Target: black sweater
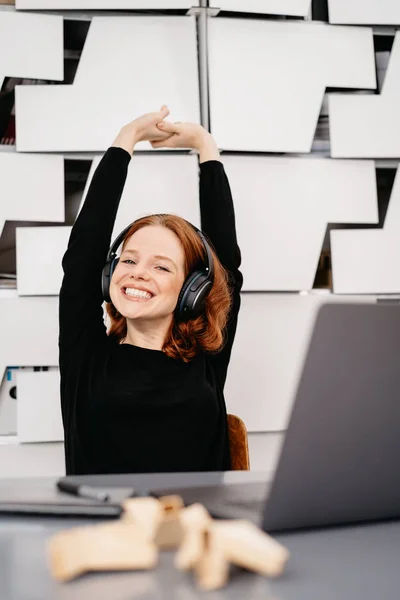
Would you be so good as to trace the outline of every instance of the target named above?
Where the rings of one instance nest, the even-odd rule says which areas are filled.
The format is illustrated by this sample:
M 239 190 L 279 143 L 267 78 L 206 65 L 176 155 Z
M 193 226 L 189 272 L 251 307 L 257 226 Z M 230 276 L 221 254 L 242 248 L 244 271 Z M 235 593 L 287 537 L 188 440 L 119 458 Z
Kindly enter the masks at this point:
M 240 253 L 236 239 L 234 212 L 230 188 L 222 163 L 213 160 L 200 164 L 200 196 L 202 228 L 214 245 L 221 262 L 232 275 L 233 304 L 226 332 L 226 343 L 222 351 L 216 355 L 201 353 L 188 363 L 169 357 L 161 351 L 141 348 L 130 344 L 119 344 L 108 337 L 103 319 L 101 284 L 101 273 L 110 244 L 113 228 L 131 157 L 124 149 L 112 147 L 105 153 L 95 173 L 83 207 L 72 230 L 67 250 L 62 261 L 64 274 L 60 295 L 60 312 L 59 359 L 61 378 L 61 401 L 65 443 L 66 473 L 73 474 L 162 472 L 229 470 L 230 463 L 225 404 L 223 392 L 239 312 L 242 278 L 239 271 Z

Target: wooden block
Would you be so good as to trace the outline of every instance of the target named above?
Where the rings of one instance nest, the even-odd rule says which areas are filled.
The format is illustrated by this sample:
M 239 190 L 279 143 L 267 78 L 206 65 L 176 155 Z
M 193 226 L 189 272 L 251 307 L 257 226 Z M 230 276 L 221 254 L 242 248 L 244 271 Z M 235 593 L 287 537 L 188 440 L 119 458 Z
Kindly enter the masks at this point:
M 182 509 L 184 509 L 184 503 L 181 497 L 177 495 L 168 495 L 170 496 L 165 496 L 158 498 L 165 513 L 172 513 L 175 515 Z
M 135 523 L 143 532 L 145 536 L 153 541 L 159 549 L 173 549 L 178 547 L 182 540 L 182 527 L 179 521 L 180 512 L 184 506 L 182 499 L 176 496 L 166 496 L 159 499 L 151 498 L 136 498 L 127 500 L 122 504 L 124 511 L 123 516 L 123 520 L 131 523 Z
M 178 569 L 185 570 L 193 568 L 200 559 L 204 549 L 205 539 L 204 534 L 211 527 L 212 520 L 208 512 L 202 504 L 194 504 L 181 511 L 180 520 L 183 532 L 182 541 L 178 551 L 175 556 L 175 565 Z
M 204 590 L 215 590 L 224 587 L 228 581 L 230 564 L 225 552 L 223 539 L 219 531 L 213 527 L 214 526 L 202 533 L 203 545 L 203 550 L 194 568 L 197 585 Z
M 122 505 L 124 511 L 122 515 L 122 521 L 128 523 L 135 524 L 142 533 L 145 538 L 150 540 L 154 540 L 158 529 L 164 517 L 164 513 L 162 505 L 156 498 L 134 498 L 125 500 Z
M 175 558 L 175 566 L 183 570 L 193 569 L 198 586 L 205 590 L 219 589 L 227 583 L 231 564 L 268 576 L 276 576 L 282 573 L 289 556 L 287 549 L 251 523 L 243 520 L 229 521 L 214 521 L 202 504 L 195 504 L 185 508 L 179 495 L 160 498 L 142 498 L 128 499 L 123 504 L 124 512 L 122 518 L 116 522 L 77 528 L 60 532 L 51 538 L 48 545 L 48 557 L 51 573 L 57 580 L 67 581 L 88 571 L 150 569 L 157 565 L 159 549 L 179 548 Z
M 167 496 L 159 499 L 163 513 L 163 518 L 157 530 L 154 540 L 155 544 L 160 550 L 167 549 L 175 549 L 181 544 L 183 536 L 183 529 L 180 520 L 180 515 L 184 507 L 183 500 L 178 496 Z
M 233 521 L 213 521 L 213 529 L 219 533 L 222 541 L 223 551 L 225 556 L 228 561 L 236 565 L 267 576 L 272 577 L 280 575 L 283 571 L 289 556 L 288 550 L 270 536 L 248 521 L 242 520 L 237 520 Z
M 67 581 L 89 571 L 149 569 L 153 568 L 158 562 L 158 551 L 154 543 L 143 535 L 136 525 L 121 521 L 63 531 L 50 538 L 48 545 L 48 560 L 52 576 L 59 581 Z

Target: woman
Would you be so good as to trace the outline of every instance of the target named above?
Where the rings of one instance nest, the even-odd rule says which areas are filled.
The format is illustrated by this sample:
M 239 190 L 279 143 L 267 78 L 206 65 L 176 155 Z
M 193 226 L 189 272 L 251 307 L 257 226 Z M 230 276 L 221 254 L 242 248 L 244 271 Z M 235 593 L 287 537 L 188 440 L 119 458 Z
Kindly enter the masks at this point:
M 199 125 L 187 123 L 172 124 L 164 120 L 170 112 L 163 106 L 160 112 L 146 114 L 123 127 L 112 146 L 104 155 L 94 175 L 83 207 L 72 230 L 68 247 L 63 259 L 64 276 L 60 293 L 60 334 L 59 338 L 62 412 L 65 436 L 66 474 L 164 472 L 229 470 L 230 463 L 225 404 L 223 392 L 239 310 L 242 279 L 239 271 L 240 255 L 236 240 L 234 213 L 229 185 L 213 137 Z M 131 226 L 124 239 L 120 259 L 115 261 L 104 290 L 104 275 L 108 273 L 110 240 L 129 165 L 136 143 L 149 140 L 153 147 L 194 148 L 200 155 L 200 196 L 202 228 L 215 247 L 210 257 L 214 273 L 207 272 L 207 243 L 195 229 L 183 219 L 170 215 L 158 215 L 138 220 Z M 182 285 L 196 268 L 212 279 L 201 313 L 188 319 L 177 313 Z M 112 324 L 108 333 L 104 325 L 102 304 L 104 299 L 111 300 L 106 306 Z

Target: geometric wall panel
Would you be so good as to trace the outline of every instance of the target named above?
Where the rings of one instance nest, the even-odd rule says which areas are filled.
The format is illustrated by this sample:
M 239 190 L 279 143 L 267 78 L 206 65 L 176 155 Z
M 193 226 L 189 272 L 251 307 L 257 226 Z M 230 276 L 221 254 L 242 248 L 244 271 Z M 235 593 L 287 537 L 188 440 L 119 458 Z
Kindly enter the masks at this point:
M 16 134 L 18 151 L 104 151 L 112 143 L 121 127 L 143 113 L 159 110 L 161 104 L 167 104 L 171 110 L 170 120 L 199 122 L 200 115 L 198 81 L 197 48 L 195 18 L 186 16 L 163 17 L 157 16 L 135 17 L 97 17 L 92 19 L 73 85 L 41 86 L 20 86 L 16 91 Z M 152 150 L 148 142 L 141 142 L 137 148 Z
M 60 377 L 58 369 L 45 372 L 36 372 L 18 371 L 16 376 L 17 386 L 17 432 L 19 442 L 47 442 L 62 441 L 64 437 L 61 414 L 60 397 Z
M 19 14 L 3 10 L 0 14 L 0 89 L 5 77 L 62 80 L 64 71 L 63 60 L 63 22 L 62 17 L 55 16 Z
M 104 10 L 102 9 L 116 10 L 127 9 L 125 10 L 144 9 L 181 9 L 188 8 L 199 5 L 199 0 L 16 0 L 16 9 L 33 10 L 37 9 L 68 10 Z M 291 2 L 299 0 L 291 0 Z
M 15 153 L 0 153 L 0 172 L 1 190 L 0 213 L 0 236 L 6 220 L 23 221 L 46 221 L 63 222 L 65 218 L 64 165 L 64 157 L 55 155 L 22 155 Z
M 228 412 L 236 414 L 243 418 L 249 431 L 254 432 L 281 431 L 286 429 L 313 326 L 317 311 L 321 304 L 328 302 L 375 302 L 374 296 L 355 297 L 340 297 L 330 294 L 312 294 L 307 295 L 295 294 L 242 294 L 242 306 L 224 393 L 227 404 Z
M 17 287 L 19 296 L 35 296 L 58 295 L 61 286 L 62 276 L 61 260 L 66 250 L 71 230 L 71 226 L 59 227 L 24 227 L 16 229 L 17 267 Z
M 238 239 L 242 252 L 242 269 L 244 277 L 244 291 L 292 291 L 312 289 L 318 262 L 328 223 L 378 223 L 378 209 L 375 166 L 373 161 L 343 161 L 320 158 L 270 157 L 234 155 L 222 157 L 230 181 L 235 205 Z
M 3 375 L 6 367 L 11 365 L 26 366 L 58 366 L 58 298 L 43 298 L 20 298 L 0 299 L 0 327 L 1 333 L 0 356 L 0 380 Z
M 216 18 L 209 20 L 210 113 L 212 132 L 221 148 L 235 151 L 310 152 L 326 87 L 375 89 L 376 81 L 373 37 L 371 29 L 290 22 Z
M 329 19 L 330 23 L 344 24 L 381 25 L 400 25 L 400 4 L 398 0 L 328 0 L 329 14 Z
M 400 293 L 400 280 L 397 276 L 400 245 L 395 223 L 400 223 L 400 177 L 398 173 L 383 230 L 331 231 L 334 292 L 352 295 L 264 293 L 311 289 L 328 223 L 378 223 L 378 208 L 374 161 L 255 156 L 222 156 L 233 192 L 239 242 L 243 254 L 244 291 L 262 290 L 261 294 L 242 294 L 242 307 L 225 390 L 228 410 L 243 417 L 250 432 L 279 432 L 286 428 L 317 309 L 323 302 L 375 302 L 374 293 Z M 172 110 L 168 120 L 200 121 L 196 28 L 194 17 L 118 16 L 93 17 L 73 85 L 55 86 L 20 86 L 16 91 L 18 154 L 0 153 L 0 235 L 5 220 L 64 222 L 64 152 L 102 152 L 112 143 L 120 127 L 142 113 L 155 110 L 165 103 Z M 284 21 L 216 18 L 209 19 L 210 114 L 212 131 L 220 148 L 228 150 L 272 152 L 310 152 L 326 88 L 376 90 L 376 78 L 372 29 Z M 71 227 L 17 228 L 18 295 L 23 296 L 48 294 L 55 296 L 0 299 L 0 378 L 7 365 L 58 365 L 58 296 L 62 275 L 61 264 Z M 331 145 L 333 157 L 399 157 L 399 41 L 396 37 L 388 71 L 381 95 L 330 94 Z M 133 157 L 112 236 L 137 217 L 152 212 L 176 212 L 199 226 L 197 157 L 169 152 L 155 154 L 147 142 L 136 147 L 150 153 Z M 0 84 L 6 76 L 59 80 L 63 78 L 62 17 L 1 11 L 0 20 Z M 62 440 L 58 372 L 34 373 L 19 372 L 18 441 Z M 187 8 L 201 4 L 196 0 L 17 0 L 17 10 L 117 10 Z M 305 17 L 309 12 L 311 0 L 209 0 L 208 4 L 224 10 Z M 380 17 L 365 0 L 341 0 L 349 23 L 399 24 L 398 2 L 375 1 Z M 60 156 L 25 154 L 20 152 L 58 152 Z M 86 191 L 100 157 L 93 160 Z M 332 7 L 340 1 L 329 0 L 331 20 L 335 18 Z
M 200 225 L 198 179 L 198 161 L 196 155 L 179 155 L 166 153 L 161 155 L 134 155 L 129 166 L 128 176 L 115 223 L 113 238 L 132 221 L 145 214 L 170 212 L 181 215 L 198 226 Z M 19 295 L 58 295 L 63 275 L 61 265 L 62 257 L 66 250 L 71 228 L 63 227 L 24 228 L 17 229 L 17 278 Z M 93 175 L 101 158 L 101 156 L 93 160 L 84 195 L 85 198 Z
M 400 32 L 397 32 L 392 49 L 388 67 L 383 85 L 381 95 L 352 95 L 330 94 L 329 101 L 331 155 L 335 157 L 386 158 L 400 158 Z
M 126 184 L 117 215 L 113 232 L 114 239 L 124 227 L 141 216 L 157 213 L 171 213 L 179 215 L 191 222 L 196 226 L 200 228 L 199 189 L 199 174 L 198 159 L 196 155 L 177 155 L 166 153 L 151 156 L 133 155 L 129 168 Z M 93 160 L 87 186 L 87 190 L 92 176 L 100 159 Z
M 16 484 L 15 492 L 15 498 L 22 498 L 27 489 L 32 489 L 32 478 L 35 477 L 34 484 L 36 494 L 41 495 L 38 486 L 39 477 L 54 478 L 65 475 L 65 465 L 64 448 L 62 443 L 46 444 L 27 444 L 9 443 L 0 447 L 0 477 L 4 486 L 9 486 L 9 479 L 13 479 L 13 484 Z M 275 457 L 279 450 L 280 435 L 268 436 L 265 445 L 259 438 L 254 452 L 259 451 L 260 445 L 265 455 L 265 447 L 271 456 L 269 465 L 272 471 L 276 461 Z M 15 586 L 24 596 L 29 582 L 20 580 Z M 20 481 L 17 485 L 17 477 Z M 51 483 L 46 484 L 50 487 Z
M 225 396 L 229 410 L 243 417 L 250 431 L 280 431 L 286 429 L 288 416 L 291 408 L 304 355 L 311 332 L 316 311 L 321 302 L 375 302 L 374 296 L 349 297 L 313 293 L 308 295 L 296 294 L 242 294 L 242 305 L 236 339 L 233 348 L 225 391 Z M 4 342 L 0 346 L 0 373 L 4 373 L 5 366 L 15 364 L 22 365 L 41 365 L 56 366 L 58 362 L 58 297 L 48 298 L 19 298 L 11 300 L 0 300 L 0 325 Z M 56 407 L 54 380 L 52 394 L 42 396 L 42 402 L 51 402 L 52 397 Z M 40 403 L 40 393 L 31 394 Z M 249 347 L 255 351 L 249 354 Z
M 398 169 L 383 229 L 375 230 L 335 230 L 330 232 L 331 240 L 333 283 L 334 292 L 340 294 L 362 293 L 395 294 L 400 294 L 400 169 Z
M 222 10 L 254 13 L 258 13 L 306 17 L 309 13 L 311 5 L 311 0 L 209 0 L 209 5 L 217 7 Z M 24 0 L 27 2 L 31 2 L 33 0 Z

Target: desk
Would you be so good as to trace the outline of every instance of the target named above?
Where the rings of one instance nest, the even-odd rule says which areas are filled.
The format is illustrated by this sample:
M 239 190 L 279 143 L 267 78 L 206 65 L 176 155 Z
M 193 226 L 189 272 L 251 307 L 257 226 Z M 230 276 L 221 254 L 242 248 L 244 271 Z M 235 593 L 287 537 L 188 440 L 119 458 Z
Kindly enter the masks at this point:
M 0 600 L 194 600 L 198 598 L 214 600 L 393 600 L 399 597 L 400 581 L 400 522 L 378 524 L 294 533 L 276 536 L 292 553 L 284 575 L 276 581 L 243 572 L 236 572 L 225 589 L 207 593 L 196 590 L 190 574 L 179 572 L 173 568 L 173 553 L 161 553 L 159 566 L 155 571 L 90 574 L 67 584 L 59 584 L 50 578 L 46 563 L 45 548 L 48 537 L 61 529 L 84 524 L 84 520 L 71 520 L 25 517 L 0 517 Z M 225 474 L 188 474 L 151 476 L 152 487 L 188 485 L 205 485 L 217 482 L 266 481 L 269 475 L 253 472 L 233 472 Z M 49 478 L 26 480 L 2 480 L 0 487 L 34 489 L 53 485 L 54 480 Z M 137 487 L 148 487 L 149 475 L 134 476 Z

